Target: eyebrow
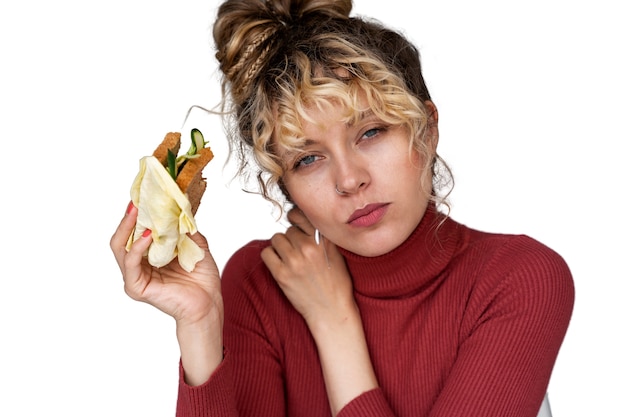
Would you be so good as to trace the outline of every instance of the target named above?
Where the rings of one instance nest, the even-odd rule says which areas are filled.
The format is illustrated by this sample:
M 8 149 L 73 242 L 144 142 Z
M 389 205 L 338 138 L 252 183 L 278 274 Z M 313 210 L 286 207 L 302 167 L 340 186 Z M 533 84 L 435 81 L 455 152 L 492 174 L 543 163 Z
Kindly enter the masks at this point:
M 367 110 L 363 111 L 357 111 L 355 112 L 356 116 L 353 118 L 360 121 L 365 120 L 374 116 L 375 116 L 375 114 L 370 107 Z M 355 124 L 353 123 L 348 123 L 349 126 L 353 126 Z
M 363 111 L 359 111 L 355 112 L 358 116 L 356 117 L 360 120 L 365 120 L 372 117 L 376 116 L 374 112 L 370 109 Z M 312 146 L 320 142 L 309 138 L 305 138 L 302 145 L 299 149 L 303 149 L 309 146 Z M 286 156 L 297 152 L 293 151 L 286 154 Z M 355 123 L 347 123 L 348 126 L 353 126 Z
M 317 144 L 319 141 L 312 139 L 306 138 L 308 139 L 305 139 L 300 148 L 300 149 Z
M 375 115 L 372 109 L 370 108 L 364 111 L 357 112 L 360 116 L 360 118 L 361 120 L 366 119 Z

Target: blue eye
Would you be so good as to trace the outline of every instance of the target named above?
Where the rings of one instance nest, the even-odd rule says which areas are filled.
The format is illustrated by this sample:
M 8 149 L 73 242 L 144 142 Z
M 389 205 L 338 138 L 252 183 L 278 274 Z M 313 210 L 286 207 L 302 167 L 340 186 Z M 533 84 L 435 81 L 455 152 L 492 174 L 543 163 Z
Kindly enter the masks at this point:
M 375 136 L 379 133 L 380 129 L 376 128 L 372 129 L 368 129 L 363 135 L 365 138 L 370 138 Z
M 362 138 L 367 139 L 369 139 L 373 138 L 377 136 L 386 130 L 386 128 L 384 127 L 376 127 L 374 128 L 369 129 L 362 134 Z
M 310 165 L 316 161 L 317 157 L 313 155 L 306 155 L 296 161 L 295 168 L 304 167 Z

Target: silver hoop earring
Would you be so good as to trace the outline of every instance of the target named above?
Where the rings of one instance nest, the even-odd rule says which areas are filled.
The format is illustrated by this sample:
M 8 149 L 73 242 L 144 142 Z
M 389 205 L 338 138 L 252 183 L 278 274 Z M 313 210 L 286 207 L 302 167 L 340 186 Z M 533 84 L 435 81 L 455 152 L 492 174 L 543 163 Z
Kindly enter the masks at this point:
M 341 191 L 339 190 L 337 185 L 336 184 L 335 189 L 336 193 L 340 195 L 345 195 L 346 193 L 345 191 Z

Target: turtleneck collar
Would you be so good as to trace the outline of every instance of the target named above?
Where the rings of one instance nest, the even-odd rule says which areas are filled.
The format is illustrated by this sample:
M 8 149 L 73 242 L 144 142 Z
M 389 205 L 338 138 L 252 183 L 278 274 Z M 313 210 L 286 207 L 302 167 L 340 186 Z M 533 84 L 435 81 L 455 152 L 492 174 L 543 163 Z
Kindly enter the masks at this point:
M 463 227 L 437 210 L 432 203 L 427 209 L 421 221 L 411 235 L 398 247 L 383 255 L 375 257 L 363 257 L 347 251 L 342 250 L 352 277 L 355 292 L 364 296 L 378 298 L 393 298 L 409 296 L 419 291 L 439 275 L 448 265 L 461 241 Z

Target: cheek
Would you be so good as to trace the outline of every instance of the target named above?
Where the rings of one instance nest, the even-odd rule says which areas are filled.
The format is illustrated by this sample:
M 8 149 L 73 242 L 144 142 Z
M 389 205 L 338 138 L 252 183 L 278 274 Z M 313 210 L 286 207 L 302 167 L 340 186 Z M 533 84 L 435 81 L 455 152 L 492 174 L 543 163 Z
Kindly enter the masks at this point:
M 395 151 L 386 155 L 386 160 L 378 160 L 379 172 L 382 172 L 385 177 L 395 178 L 402 177 L 405 179 L 419 176 L 423 169 L 423 159 L 419 153 L 413 150 L 409 152 L 408 145 L 402 144 L 396 145 Z
M 308 184 L 309 185 L 302 184 L 301 186 L 289 187 L 291 193 L 291 202 L 302 211 L 314 227 L 319 228 L 324 228 L 327 223 L 332 222 L 330 214 L 332 211 L 333 197 L 334 190 L 327 190 L 326 187 L 319 187 Z
M 420 176 L 426 171 L 430 171 L 430 165 L 429 158 L 433 158 L 429 155 L 423 154 L 416 150 L 412 150 L 411 153 L 410 158 L 408 158 L 408 162 L 412 167 Z
M 316 184 L 304 181 L 290 181 L 285 187 L 286 191 L 288 191 L 292 203 L 305 211 L 309 211 L 316 208 L 318 206 L 323 206 L 325 197 L 322 188 Z
M 397 164 L 393 170 L 394 174 L 392 180 L 396 187 L 404 190 L 404 193 L 420 199 L 427 198 L 430 194 L 432 186 L 431 181 L 432 176 L 427 166 L 429 165 L 424 163 L 424 157 L 415 151 L 409 156 L 405 154 L 402 160 L 398 160 Z

